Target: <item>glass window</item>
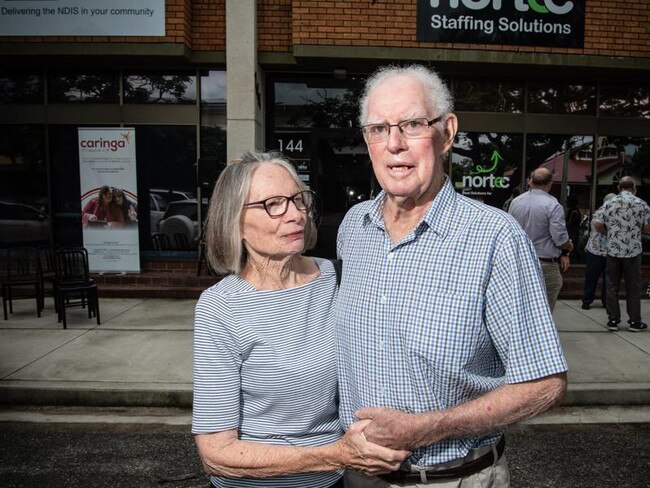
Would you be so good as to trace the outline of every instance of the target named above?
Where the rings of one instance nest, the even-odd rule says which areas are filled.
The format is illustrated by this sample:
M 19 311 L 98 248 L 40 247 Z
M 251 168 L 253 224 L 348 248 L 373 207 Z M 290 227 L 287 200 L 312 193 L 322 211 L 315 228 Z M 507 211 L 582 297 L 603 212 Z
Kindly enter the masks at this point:
M 74 125 L 52 125 L 49 129 L 51 172 L 51 179 L 52 211 L 54 231 L 54 242 L 62 246 L 81 246 L 83 241 L 82 235 L 81 212 L 78 137 L 78 127 Z
M 625 84 L 621 83 L 619 84 L 609 84 L 601 85 L 600 92 L 600 98 L 599 115 L 603 116 L 626 117 L 637 117 L 650 118 L 650 86 L 647 84 L 643 86 L 639 85 Z
M 275 129 L 294 128 L 292 129 L 317 127 L 322 128 L 349 128 L 358 126 L 358 99 L 361 89 L 351 86 L 326 86 L 330 83 L 324 81 L 320 83 L 285 83 L 279 82 L 274 84 L 275 102 Z
M 141 249 L 146 250 L 153 249 L 152 235 L 160 232 L 160 224 L 167 212 L 171 212 L 172 206 L 187 205 L 197 209 L 196 192 L 197 183 L 196 166 L 196 128 L 192 126 L 148 126 L 136 126 L 136 154 L 138 165 L 138 193 L 141 206 L 139 210 L 139 225 Z M 198 216 L 192 222 L 195 240 L 198 236 Z M 174 242 L 173 234 L 169 239 Z M 149 214 L 149 220 L 143 217 Z M 191 238 L 187 241 L 192 246 Z M 151 195 L 156 195 L 152 200 Z
M 43 79 L 42 75 L 30 73 L 13 73 L 9 74 L 0 74 L 0 103 L 44 103 Z
M 192 104 L 196 102 L 196 76 L 192 73 L 177 73 L 173 74 L 151 73 L 133 73 L 125 75 L 124 80 L 124 102 L 138 104 Z
M 592 169 L 593 153 L 593 136 L 577 135 L 573 136 L 567 135 L 529 134 L 527 141 L 527 156 L 526 169 L 527 175 L 538 167 L 545 167 L 553 173 L 553 185 L 550 193 L 557 198 L 566 209 L 576 205 L 581 215 L 579 221 L 576 225 L 567 225 L 567 229 L 574 244 L 575 249 L 572 255 L 571 263 L 579 263 L 584 262 L 584 249 L 588 235 L 588 225 L 585 218 L 590 213 L 590 190 L 593 179 Z
M 521 180 L 521 170 L 523 139 L 522 134 L 459 132 L 454 143 L 452 155 L 452 180 L 457 191 L 471 198 L 479 200 L 496 207 L 501 208 L 512 192 L 513 188 L 518 187 Z
M 44 136 L 45 132 L 44 126 L 36 125 L 2 125 L 0 129 L 0 247 L 46 244 L 50 242 L 51 227 L 49 205 L 47 194 L 47 174 L 45 166 Z
M 47 174 L 45 165 L 44 134 L 44 127 L 39 125 L 2 125 L 0 129 L 0 200 L 22 203 L 32 206 L 44 211 L 48 212 L 47 185 Z
M 470 79 L 457 79 L 452 82 L 451 87 L 454 94 L 455 104 L 455 109 L 459 111 L 468 111 L 514 113 L 522 113 L 524 108 L 524 83 L 516 81 Z
M 71 103 L 75 102 L 88 103 L 119 103 L 119 83 L 118 74 L 113 72 L 96 72 L 92 73 L 52 73 L 49 77 L 48 101 L 51 103 Z
M 225 168 L 227 156 L 226 147 L 227 124 L 226 111 L 226 71 L 213 70 L 201 73 L 201 142 L 199 166 L 199 177 L 203 195 L 210 195 L 214 184 L 222 169 Z
M 528 105 L 527 109 L 529 113 L 556 114 L 596 115 L 596 91 L 595 86 L 583 84 L 556 84 L 544 82 L 530 82 L 528 89 Z

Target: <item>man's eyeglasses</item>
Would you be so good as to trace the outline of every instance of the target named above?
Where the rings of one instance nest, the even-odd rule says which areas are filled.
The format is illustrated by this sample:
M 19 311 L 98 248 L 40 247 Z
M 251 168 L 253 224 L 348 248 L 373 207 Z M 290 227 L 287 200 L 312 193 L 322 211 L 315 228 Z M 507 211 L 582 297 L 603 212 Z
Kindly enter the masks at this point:
M 426 118 L 417 118 L 401 121 L 395 124 L 389 124 L 385 123 L 377 124 L 370 124 L 362 126 L 361 129 L 365 139 L 370 144 L 384 141 L 389 138 L 391 127 L 397 127 L 402 135 L 407 138 L 417 138 L 426 136 L 430 127 L 441 120 L 442 116 L 440 116 L 430 120 Z
M 291 201 L 299 211 L 303 211 L 312 210 L 314 203 L 315 193 L 306 189 L 291 196 L 274 196 L 263 200 L 247 203 L 242 206 L 247 207 L 257 205 L 263 206 L 269 216 L 275 217 L 284 215 L 287 211 L 289 202 Z

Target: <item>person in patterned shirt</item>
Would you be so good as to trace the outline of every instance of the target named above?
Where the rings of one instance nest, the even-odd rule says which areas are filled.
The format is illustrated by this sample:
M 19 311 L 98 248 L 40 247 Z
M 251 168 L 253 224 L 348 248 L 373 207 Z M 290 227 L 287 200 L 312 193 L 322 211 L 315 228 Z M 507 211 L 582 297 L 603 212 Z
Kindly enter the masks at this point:
M 600 220 L 593 222 L 596 230 L 607 235 L 606 292 L 606 300 L 608 316 L 607 328 L 611 331 L 617 331 L 621 316 L 618 295 L 621 276 L 625 277 L 626 299 L 626 306 L 629 319 L 629 331 L 638 332 L 647 330 L 647 325 L 642 321 L 640 305 L 642 244 L 641 233 L 650 233 L 650 206 L 644 201 L 636 196 L 636 184 L 632 177 L 626 176 L 620 179 L 618 187 L 620 193 L 603 205 Z

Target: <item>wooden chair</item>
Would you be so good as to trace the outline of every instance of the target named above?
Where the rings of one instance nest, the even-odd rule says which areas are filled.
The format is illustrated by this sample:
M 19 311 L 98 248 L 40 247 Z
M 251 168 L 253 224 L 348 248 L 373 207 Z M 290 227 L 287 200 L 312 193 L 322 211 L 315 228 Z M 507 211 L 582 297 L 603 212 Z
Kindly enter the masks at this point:
M 36 303 L 37 316 L 40 317 L 43 303 L 42 289 L 40 285 L 38 253 L 36 248 L 32 247 L 18 247 L 7 250 L 5 265 L 6 269 L 4 278 L 2 284 L 2 292 L 4 319 L 8 321 L 8 312 L 13 314 L 13 300 L 24 299 L 35 299 Z
M 100 315 L 97 284 L 90 278 L 87 249 L 83 248 L 63 248 L 56 251 L 55 256 L 55 275 L 54 290 L 55 308 L 57 312 L 59 322 L 63 322 L 63 329 L 67 328 L 66 308 L 79 306 L 88 308 L 88 318 L 96 317 L 96 323 L 100 325 Z

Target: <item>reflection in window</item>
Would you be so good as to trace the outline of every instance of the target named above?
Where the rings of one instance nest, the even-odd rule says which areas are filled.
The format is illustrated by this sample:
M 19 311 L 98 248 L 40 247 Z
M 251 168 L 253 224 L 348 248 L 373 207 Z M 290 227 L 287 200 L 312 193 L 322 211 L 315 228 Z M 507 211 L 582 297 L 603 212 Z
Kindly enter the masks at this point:
M 204 195 L 210 195 L 215 182 L 221 171 L 225 168 L 227 155 L 226 148 L 227 121 L 226 114 L 226 71 L 211 70 L 202 73 L 201 78 L 201 141 L 199 167 L 200 184 Z
M 570 202 L 580 210 L 580 224 L 567 228 L 574 244 L 574 250 L 571 261 L 576 264 L 584 261 L 584 249 L 588 236 L 589 227 L 584 220 L 585 215 L 589 215 L 590 209 L 590 188 L 594 178 L 592 170 L 593 152 L 593 136 L 573 135 L 528 134 L 527 143 L 527 159 L 526 170 L 528 174 L 538 167 L 545 167 L 553 173 L 553 185 L 550 192 L 566 209 Z
M 226 72 L 218 70 L 209 70 L 201 73 L 201 101 L 202 105 L 216 105 L 225 109 L 227 95 L 226 88 Z
M 156 74 L 143 74 L 137 73 L 124 76 L 124 103 L 130 103 L 153 104 L 192 104 L 196 102 L 196 77 L 190 74 L 182 73 L 172 75 Z
M 44 127 L 39 125 L 2 125 L 0 129 L 0 200 L 26 204 L 34 207 L 42 211 L 48 211 L 47 188 L 47 174 L 45 166 L 44 135 Z
M 41 75 L 33 74 L 21 74 L 15 73 L 13 74 L 4 74 L 0 75 L 0 103 L 43 103 L 44 99 L 43 83 L 43 79 Z
M 650 86 L 633 85 L 629 84 L 607 84 L 601 86 L 599 115 L 604 116 L 627 117 L 637 117 L 650 118 Z
M 490 205 L 501 208 L 506 199 L 511 195 L 513 188 L 518 186 L 521 179 L 521 167 L 523 140 L 522 134 L 459 132 L 455 141 L 452 154 L 452 180 L 456 189 L 464 195 L 484 202 Z
M 457 79 L 452 84 L 452 90 L 454 95 L 456 110 L 461 111 L 479 111 L 488 112 L 519 113 L 523 112 L 524 100 L 524 95 L 523 82 L 491 80 L 469 80 Z
M 0 247 L 11 246 L 43 244 L 49 242 L 50 236 L 49 203 L 47 196 L 47 174 L 45 166 L 44 134 L 46 129 L 40 125 L 2 125 L 0 129 L 0 214 Z
M 595 86 L 578 84 L 566 84 L 530 83 L 528 93 L 528 113 L 595 115 L 596 97 L 596 90 Z
M 316 84 L 298 83 L 275 83 L 275 128 L 306 128 L 311 127 L 344 128 L 356 127 L 358 118 L 358 99 L 360 91 L 357 87 L 329 87 L 325 82 Z
M 76 73 L 74 74 L 52 74 L 49 79 L 48 101 L 54 103 L 82 102 L 93 103 L 119 103 L 119 98 L 118 77 L 117 73 Z
M 136 127 L 136 155 L 138 163 L 138 192 L 140 205 L 139 212 L 139 233 L 141 249 L 150 250 L 154 248 L 152 235 L 160 231 L 160 223 L 166 215 L 170 217 L 175 212 L 187 206 L 197 209 L 196 194 L 197 181 L 196 168 L 196 130 L 194 126 L 161 126 L 148 125 Z M 189 245 L 194 246 L 198 231 L 198 222 L 196 219 L 188 223 L 182 223 L 179 232 L 185 232 Z M 173 223 L 166 225 L 164 231 L 172 233 L 168 237 L 173 244 Z M 152 194 L 162 198 L 166 203 L 161 206 L 158 197 L 150 198 Z M 174 209 L 168 204 L 175 202 Z

